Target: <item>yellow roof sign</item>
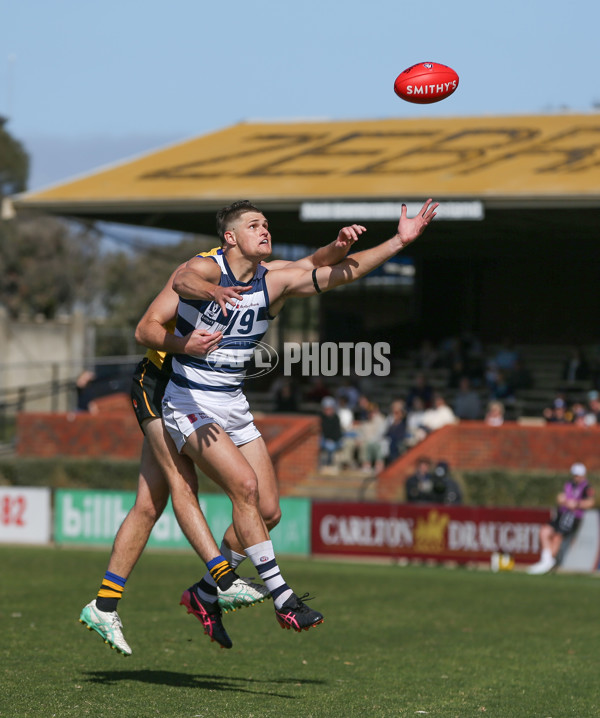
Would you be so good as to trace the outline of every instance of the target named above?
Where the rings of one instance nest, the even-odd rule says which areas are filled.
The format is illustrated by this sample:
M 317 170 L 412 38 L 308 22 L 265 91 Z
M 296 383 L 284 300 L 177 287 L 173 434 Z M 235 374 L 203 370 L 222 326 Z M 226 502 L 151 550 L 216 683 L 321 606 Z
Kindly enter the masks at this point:
M 239 198 L 291 208 L 309 200 L 334 201 L 419 199 L 431 196 L 438 199 L 478 198 L 487 205 L 553 201 L 557 200 L 600 205 L 600 115 L 530 116 L 244 123 L 186 141 L 39 191 L 15 197 L 15 205 L 68 213 L 102 208 L 122 211 L 151 209 L 169 212 L 217 207 Z

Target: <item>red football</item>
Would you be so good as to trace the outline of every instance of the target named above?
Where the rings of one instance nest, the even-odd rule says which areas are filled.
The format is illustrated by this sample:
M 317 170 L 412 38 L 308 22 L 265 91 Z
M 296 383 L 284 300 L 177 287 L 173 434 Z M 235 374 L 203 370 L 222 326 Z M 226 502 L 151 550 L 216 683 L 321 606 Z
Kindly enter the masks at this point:
M 456 72 L 449 67 L 442 64 L 431 62 L 424 62 L 413 65 L 402 72 L 396 79 L 394 85 L 394 90 L 399 97 L 409 102 L 419 104 L 427 104 L 437 102 L 450 96 L 458 87 L 459 78 Z

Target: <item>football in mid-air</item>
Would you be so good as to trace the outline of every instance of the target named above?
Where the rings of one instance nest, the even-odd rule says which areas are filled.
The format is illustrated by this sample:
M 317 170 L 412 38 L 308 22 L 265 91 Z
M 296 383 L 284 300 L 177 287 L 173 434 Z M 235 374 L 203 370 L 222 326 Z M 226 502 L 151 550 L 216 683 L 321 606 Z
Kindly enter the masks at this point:
M 424 62 L 413 65 L 402 72 L 396 79 L 394 85 L 394 90 L 399 97 L 409 102 L 419 104 L 428 104 L 440 101 L 448 97 L 457 89 L 459 82 L 458 74 L 451 68 L 442 64 L 433 62 Z

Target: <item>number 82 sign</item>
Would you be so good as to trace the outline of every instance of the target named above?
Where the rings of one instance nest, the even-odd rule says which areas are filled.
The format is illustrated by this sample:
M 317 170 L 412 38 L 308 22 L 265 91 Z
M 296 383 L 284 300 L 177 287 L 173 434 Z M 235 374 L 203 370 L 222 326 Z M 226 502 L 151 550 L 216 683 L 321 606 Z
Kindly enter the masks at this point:
M 19 543 L 46 544 L 50 542 L 51 520 L 51 494 L 49 488 L 34 488 L 0 487 L 0 543 Z

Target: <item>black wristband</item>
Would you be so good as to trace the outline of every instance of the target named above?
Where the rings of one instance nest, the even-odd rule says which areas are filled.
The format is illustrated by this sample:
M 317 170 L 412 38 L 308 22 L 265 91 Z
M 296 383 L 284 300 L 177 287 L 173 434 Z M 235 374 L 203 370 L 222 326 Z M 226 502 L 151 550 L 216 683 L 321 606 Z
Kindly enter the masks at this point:
M 318 282 L 316 276 L 317 268 L 314 268 L 312 272 L 312 276 L 313 284 L 317 293 L 322 293 L 322 291 L 318 284 Z

